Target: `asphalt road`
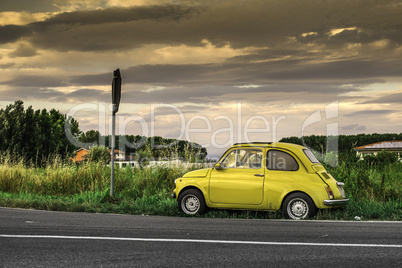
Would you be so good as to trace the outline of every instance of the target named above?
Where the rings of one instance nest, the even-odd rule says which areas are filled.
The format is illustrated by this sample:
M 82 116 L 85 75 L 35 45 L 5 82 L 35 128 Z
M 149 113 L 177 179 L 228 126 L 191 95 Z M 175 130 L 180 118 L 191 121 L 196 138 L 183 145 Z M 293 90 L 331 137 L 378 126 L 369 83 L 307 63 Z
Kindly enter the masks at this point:
M 55 212 L 0 208 L 0 267 L 191 267 L 308 267 L 402 267 L 402 222 L 350 222 L 270 220 L 216 219 L 181 217 L 167 217 L 74 213 Z

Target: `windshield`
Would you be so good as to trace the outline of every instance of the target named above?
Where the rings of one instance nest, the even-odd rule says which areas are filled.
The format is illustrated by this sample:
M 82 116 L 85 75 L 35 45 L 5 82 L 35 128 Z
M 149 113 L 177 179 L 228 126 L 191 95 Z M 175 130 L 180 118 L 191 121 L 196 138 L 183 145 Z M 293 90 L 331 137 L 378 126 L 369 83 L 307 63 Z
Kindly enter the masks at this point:
M 303 149 L 303 150 L 305 154 L 312 163 L 320 163 L 313 153 L 308 149 Z

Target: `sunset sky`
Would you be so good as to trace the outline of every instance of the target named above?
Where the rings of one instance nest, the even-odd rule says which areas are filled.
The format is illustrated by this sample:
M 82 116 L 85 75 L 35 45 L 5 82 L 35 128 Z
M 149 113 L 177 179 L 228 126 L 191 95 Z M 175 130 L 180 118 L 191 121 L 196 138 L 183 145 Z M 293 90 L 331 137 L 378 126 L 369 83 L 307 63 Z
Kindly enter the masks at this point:
M 97 1 L 67 0 L 0 0 L 0 109 L 21 98 L 26 108 L 31 105 L 35 109 L 54 108 L 65 114 L 73 115 L 83 131 L 94 129 L 105 135 L 110 135 L 111 87 L 113 70 L 120 68 L 122 76 L 122 98 L 117 120 L 119 127 L 117 134 L 158 136 L 191 140 L 207 147 L 210 155 L 218 155 L 233 143 L 241 141 L 274 141 L 284 137 L 316 134 L 321 135 L 331 134 L 386 133 L 402 133 L 402 1 L 390 0 L 189 0 L 182 1 L 166 0 L 111 0 Z

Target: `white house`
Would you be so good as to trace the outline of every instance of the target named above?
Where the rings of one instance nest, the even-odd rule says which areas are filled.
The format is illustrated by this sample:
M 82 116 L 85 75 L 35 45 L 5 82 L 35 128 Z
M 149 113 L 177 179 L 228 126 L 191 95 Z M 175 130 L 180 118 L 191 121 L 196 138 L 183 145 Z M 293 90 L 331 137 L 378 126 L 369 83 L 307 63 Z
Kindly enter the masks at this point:
M 379 152 L 384 151 L 393 152 L 397 154 L 399 158 L 400 159 L 401 159 L 402 153 L 402 141 L 382 141 L 384 142 L 379 142 L 354 148 L 355 152 L 356 150 L 357 156 L 361 159 L 362 159 L 367 155 L 377 155 Z
M 115 156 L 114 159 L 118 161 L 124 161 L 125 159 L 125 152 L 121 151 L 117 149 L 114 150 L 115 155 L 113 156 Z M 111 149 L 109 149 L 109 152 L 112 153 Z

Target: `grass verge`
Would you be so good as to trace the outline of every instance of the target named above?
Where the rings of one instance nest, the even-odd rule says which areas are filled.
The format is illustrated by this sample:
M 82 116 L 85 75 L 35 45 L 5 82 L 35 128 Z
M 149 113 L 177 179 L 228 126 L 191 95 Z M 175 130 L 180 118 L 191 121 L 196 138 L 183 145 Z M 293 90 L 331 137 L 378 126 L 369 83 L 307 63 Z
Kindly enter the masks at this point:
M 163 193 L 151 196 L 144 196 L 135 200 L 121 199 L 123 200 L 111 199 L 107 193 L 101 193 L 69 196 L 65 197 L 29 194 L 13 194 L 0 192 L 0 206 L 6 207 L 58 211 L 74 212 L 107 213 L 143 215 L 178 216 L 188 216 L 179 212 L 176 200 L 168 197 Z M 356 201 L 351 199 L 350 203 L 343 208 L 325 210 L 321 210 L 311 219 L 322 220 L 377 220 L 402 221 L 402 207 L 400 202 L 392 201 L 381 203 L 366 200 Z M 204 215 L 195 217 L 218 218 L 266 219 L 284 219 L 283 215 L 281 211 L 273 212 L 253 211 L 223 210 L 211 209 Z
M 170 197 L 176 179 L 190 170 L 178 167 L 159 167 L 142 169 L 120 168 L 115 169 L 115 198 L 110 198 L 110 167 L 95 163 L 90 163 L 79 166 L 66 164 L 55 161 L 42 168 L 24 166 L 21 162 L 4 161 L 0 162 L 0 206 L 8 207 L 73 212 L 88 212 L 149 215 L 178 216 L 186 216 L 179 212 L 176 201 Z M 330 173 L 339 181 L 345 182 L 346 195 L 350 197 L 350 203 L 342 209 L 320 210 L 313 219 L 326 220 L 381 220 L 402 221 L 402 167 L 400 163 L 378 166 L 366 166 L 359 163 L 342 163 L 335 168 L 327 167 Z M 210 209 L 203 217 L 213 218 L 280 219 L 284 217 L 281 212 L 267 212 L 216 210 Z

